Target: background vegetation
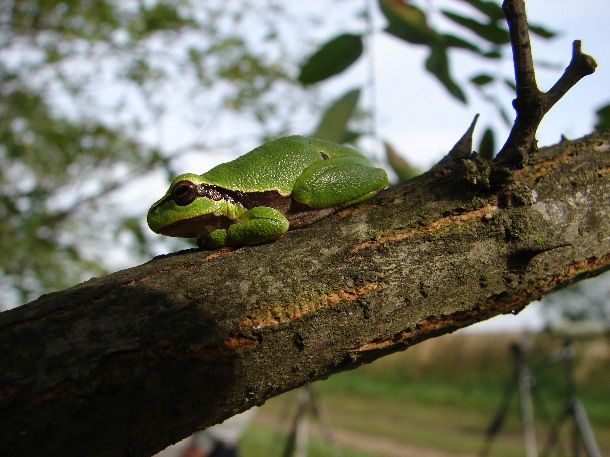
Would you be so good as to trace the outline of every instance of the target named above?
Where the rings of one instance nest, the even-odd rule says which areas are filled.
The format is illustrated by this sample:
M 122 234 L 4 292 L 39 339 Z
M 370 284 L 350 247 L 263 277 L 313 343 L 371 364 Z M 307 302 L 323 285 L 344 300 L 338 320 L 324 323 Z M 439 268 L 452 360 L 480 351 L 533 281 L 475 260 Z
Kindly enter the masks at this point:
M 306 95 L 297 101 L 296 93 L 303 92 L 288 74 L 294 58 L 288 58 L 285 39 L 277 28 L 288 17 L 272 3 L 168 1 L 27 1 L 4 1 L 0 7 L 0 183 L 1 303 L 14 305 L 33 298 L 43 292 L 63 288 L 88 277 L 150 257 L 155 249 L 144 227 L 144 213 L 152 198 L 148 190 L 150 174 L 161 172 L 167 181 L 187 152 L 218 153 L 234 146 L 244 135 L 275 136 L 287 130 L 288 114 L 308 106 Z M 218 135 L 219 131 L 236 124 L 230 135 Z M 184 135 L 186 124 L 198 133 Z
M 534 374 L 533 401 L 538 443 L 541 450 L 548 435 L 550 426 L 567 399 L 565 372 L 566 360 L 559 360 L 564 342 L 561 336 L 548 333 L 526 336 L 514 334 L 467 334 L 459 333 L 426 342 L 353 371 L 340 374 L 314 385 L 320 395 L 321 403 L 327 407 L 337 440 L 345 449 L 343 455 L 374 455 L 378 457 L 409 455 L 477 455 L 483 448 L 485 434 L 504 399 L 508 388 L 515 388 L 515 364 L 511 348 L 513 344 L 525 343 L 528 363 Z M 586 337 L 574 341 L 575 361 L 574 372 L 578 395 L 586 409 L 603 456 L 610 452 L 610 390 L 606 377 L 610 370 L 610 352 L 607 340 L 599 337 Z M 272 400 L 260 409 L 254 424 L 241 443 L 244 457 L 270 455 L 268 450 L 277 448 L 277 428 L 280 424 L 286 432 L 291 421 L 285 418 L 287 406 L 295 402 L 296 393 L 292 392 Z M 490 456 L 521 457 L 524 451 L 517 392 L 513 391 L 505 423 L 492 443 Z M 324 440 L 314 416 L 310 416 L 313 441 L 312 456 L 330 456 L 330 444 Z M 572 455 L 571 446 L 572 421 L 563 423 L 560 452 L 551 455 Z M 386 455 L 383 450 L 389 442 L 392 446 Z M 350 431 L 346 440 L 341 431 Z

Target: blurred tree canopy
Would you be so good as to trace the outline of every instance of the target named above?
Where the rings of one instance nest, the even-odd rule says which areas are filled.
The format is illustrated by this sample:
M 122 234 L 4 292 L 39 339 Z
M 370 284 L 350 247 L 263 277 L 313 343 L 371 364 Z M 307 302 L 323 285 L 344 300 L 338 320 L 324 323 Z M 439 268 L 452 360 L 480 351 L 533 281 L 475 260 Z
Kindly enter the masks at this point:
M 350 142 L 371 132 L 353 122 L 363 117 L 358 105 L 362 87 L 353 88 L 322 109 L 313 86 L 341 74 L 366 55 L 366 39 L 371 33 L 388 33 L 408 45 L 426 48 L 425 68 L 446 90 L 449 96 L 467 104 L 466 86 L 475 89 L 511 123 L 513 113 L 493 96 L 499 84 L 513 90 L 512 76 L 489 70 L 491 64 L 510 55 L 508 34 L 499 2 L 484 0 L 455 0 L 470 7 L 467 13 L 444 9 L 432 10 L 417 6 L 418 1 L 370 0 L 365 8 L 358 4 L 351 17 L 342 19 L 351 29 L 336 31 L 307 57 L 299 51 L 312 40 L 293 27 L 294 15 L 282 1 L 106 0 L 12 0 L 0 4 L 0 246 L 2 250 L 0 300 L 5 306 L 29 300 L 43 292 L 59 289 L 111 268 L 112 246 L 131 259 L 148 258 L 154 250 L 143 221 L 144 204 L 130 210 L 130 205 L 142 192 L 136 188 L 150 172 L 162 169 L 169 179 L 175 174 L 176 157 L 191 151 L 224 151 L 255 130 L 259 140 L 291 133 L 308 133 L 294 126 L 297 113 L 321 119 L 311 135 L 339 142 Z M 482 70 L 466 82 L 453 78 L 451 55 L 455 49 L 479 56 Z M 179 106 L 189 122 L 202 133 L 197 137 L 185 138 L 167 114 Z M 387 144 L 388 160 L 398 176 L 409 177 L 418 173 Z M 497 146 L 493 131 L 487 127 L 477 150 L 485 157 L 492 158 Z M 231 142 L 223 142 L 207 134 L 234 126 Z M 597 128 L 610 127 L 610 110 L 606 107 L 599 110 Z M 436 15 L 452 23 L 460 33 L 446 33 L 438 28 Z M 552 38 L 555 33 L 539 25 L 530 30 L 542 38 Z M 376 30 L 372 16 L 378 14 L 383 20 L 382 30 Z M 319 28 L 323 18 L 310 23 Z
M 243 117 L 257 125 L 260 136 L 282 133 L 292 102 L 302 104 L 292 93 L 299 86 L 287 75 L 291 63 L 277 27 L 285 13 L 272 2 L 235 2 L 79 0 L 57 1 L 4 1 L 0 7 L 0 247 L 2 251 L 0 294 L 3 303 L 25 301 L 42 292 L 61 288 L 106 270 L 108 247 L 116 244 L 135 255 L 149 253 L 149 245 L 142 229 L 142 213 L 133 214 L 121 207 L 121 201 L 129 201 L 131 184 L 151 170 L 162 168 L 173 175 L 171 158 L 187 150 L 213 148 L 206 140 L 181 141 L 179 150 L 162 150 L 157 135 L 160 123 L 173 104 L 187 105 L 192 122 L 203 129 L 213 127 L 222 116 Z M 245 22 L 256 22 L 256 37 Z

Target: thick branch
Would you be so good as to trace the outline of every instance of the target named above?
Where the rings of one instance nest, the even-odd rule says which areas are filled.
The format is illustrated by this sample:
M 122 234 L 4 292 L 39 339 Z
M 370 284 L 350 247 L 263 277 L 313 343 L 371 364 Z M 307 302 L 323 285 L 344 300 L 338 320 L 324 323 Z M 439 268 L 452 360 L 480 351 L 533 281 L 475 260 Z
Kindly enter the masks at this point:
M 46 295 L 26 306 L 0 314 L 0 415 L 5 419 L 0 430 L 0 449 L 10 449 L 13 455 L 43 456 L 147 456 L 201 428 L 212 425 L 280 393 L 358 366 L 430 338 L 499 314 L 517 311 L 548 292 L 610 269 L 610 131 L 540 151 L 525 168 L 515 172 L 491 169 L 488 187 L 472 186 L 454 166 L 440 167 L 404 185 L 382 192 L 373 200 L 344 211 L 266 245 L 207 252 L 194 250 L 158 258 L 144 265 L 83 283 L 66 291 Z M 464 165 L 470 158 L 455 160 L 474 172 L 479 164 Z
M 503 7 L 509 29 L 514 62 L 517 98 L 513 102 L 517 115 L 514 125 L 505 144 L 496 158 L 496 162 L 500 164 L 520 167 L 527 161 L 528 155 L 536 150 L 536 132 L 543 118 L 555 103 L 572 87 L 585 76 L 593 73 L 597 65 L 593 58 L 581 52 L 581 41 L 574 41 L 572 59 L 561 78 L 557 82 L 547 93 L 540 92 L 536 82 L 535 71 L 532 55 L 524 0 L 504 0 Z

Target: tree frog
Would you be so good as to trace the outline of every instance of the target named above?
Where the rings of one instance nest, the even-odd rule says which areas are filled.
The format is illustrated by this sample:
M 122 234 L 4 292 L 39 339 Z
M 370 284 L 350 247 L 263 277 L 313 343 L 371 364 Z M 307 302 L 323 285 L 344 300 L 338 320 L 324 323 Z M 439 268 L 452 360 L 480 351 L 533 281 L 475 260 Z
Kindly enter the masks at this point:
M 169 236 L 197 238 L 198 247 L 211 249 L 231 245 L 258 244 L 276 239 L 290 229 L 301 228 L 346 206 L 355 204 L 371 197 L 387 185 L 388 179 L 385 170 L 374 167 L 370 161 L 354 149 L 327 141 L 299 136 L 288 136 L 266 143 L 232 161 L 221 164 L 200 175 L 188 173 L 180 175 L 173 180 L 166 194 L 151 207 L 147 217 L 148 225 L 154 232 Z

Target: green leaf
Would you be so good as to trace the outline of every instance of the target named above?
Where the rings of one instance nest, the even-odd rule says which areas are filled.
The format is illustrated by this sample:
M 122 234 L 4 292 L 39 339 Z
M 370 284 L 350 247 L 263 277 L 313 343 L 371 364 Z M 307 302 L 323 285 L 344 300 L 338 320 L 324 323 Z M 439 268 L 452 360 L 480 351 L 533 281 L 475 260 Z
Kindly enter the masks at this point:
M 449 11 L 442 11 L 442 14 L 446 16 L 447 18 L 468 29 L 482 38 L 494 44 L 505 44 L 510 42 L 510 38 L 508 30 L 493 23 L 484 24 L 471 18 L 462 16 Z
M 471 78 L 470 81 L 474 84 L 478 86 L 483 86 L 488 84 L 492 82 L 494 79 L 491 75 L 485 74 L 480 74 Z
M 474 44 L 459 37 L 453 36 L 455 35 L 446 34 L 442 36 L 443 44 L 448 47 L 452 47 L 470 50 L 475 53 L 485 57 L 485 53 L 477 46 Z
M 557 32 L 552 31 L 545 28 L 541 26 L 537 25 L 528 24 L 528 27 L 531 32 L 543 38 L 548 39 L 552 38 L 556 36 L 557 36 Z
M 304 85 L 310 85 L 327 79 L 342 72 L 355 62 L 361 55 L 363 51 L 362 35 L 342 34 L 332 39 L 325 44 L 302 65 L 300 73 L 297 79 Z
M 362 132 L 351 130 L 347 130 L 345 133 L 345 137 L 342 143 L 353 143 L 357 141 L 358 139 L 362 134 Z
M 514 80 L 515 79 L 510 79 L 508 78 L 504 79 L 504 81 L 505 85 L 511 89 L 511 90 L 516 91 L 516 84 Z
M 467 100 L 461 88 L 453 80 L 450 74 L 449 65 L 446 49 L 442 47 L 433 47 L 425 63 L 426 69 L 435 76 L 443 84 L 450 94 L 465 104 Z
M 380 9 L 388 21 L 388 25 L 384 31 L 406 41 L 415 44 L 424 44 L 433 45 L 439 42 L 440 37 L 435 30 L 428 25 L 425 13 L 414 5 L 408 4 L 401 0 L 379 0 L 379 5 Z
M 511 117 L 511 113 L 510 113 L 504 108 L 499 108 L 499 112 L 504 122 L 505 122 L 506 126 L 511 126 L 513 122 L 513 118 Z
M 412 165 L 402 156 L 388 143 L 384 142 L 386 157 L 390 166 L 396 174 L 398 178 L 398 182 L 403 182 L 421 174 L 422 170 Z
M 492 160 L 495 154 L 495 138 L 494 133 L 492 129 L 488 127 L 485 131 L 481 139 L 478 150 L 479 154 L 484 158 L 488 160 Z
M 493 51 L 489 51 L 482 54 L 484 56 L 482 57 L 493 59 L 498 59 L 502 57 L 502 53 L 496 50 L 491 50 Z
M 499 4 L 493 1 L 479 0 L 461 0 L 469 4 L 484 14 L 490 19 L 495 22 L 502 21 L 506 18 L 505 17 L 501 7 Z
M 347 127 L 348 122 L 352 117 L 360 95 L 360 89 L 355 89 L 347 92 L 331 104 L 324 113 L 315 131 L 312 135 L 313 137 L 339 143 L 347 142 L 349 134 Z
M 596 111 L 597 121 L 595 126 L 595 130 L 610 129 L 610 104 L 609 104 L 601 108 Z
M 165 3 L 158 3 L 150 8 L 144 8 L 141 12 L 144 25 L 143 33 L 149 33 L 160 30 L 175 30 L 187 25 L 193 25 L 193 21 L 182 17 L 175 6 Z

